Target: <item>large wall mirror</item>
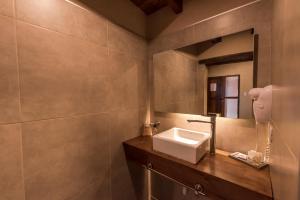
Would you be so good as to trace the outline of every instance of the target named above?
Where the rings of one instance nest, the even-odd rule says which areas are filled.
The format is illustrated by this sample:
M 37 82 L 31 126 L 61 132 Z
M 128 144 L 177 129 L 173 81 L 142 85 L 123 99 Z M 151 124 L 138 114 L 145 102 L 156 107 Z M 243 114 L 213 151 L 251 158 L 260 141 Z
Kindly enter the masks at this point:
M 177 49 L 167 51 L 158 53 L 153 55 L 154 81 L 154 110 L 158 112 L 195 114 L 205 115 L 214 114 L 221 117 L 246 119 L 253 118 L 252 105 L 252 101 L 248 95 L 248 91 L 252 88 L 256 86 L 257 78 L 257 54 L 258 36 L 254 34 L 254 30 L 253 29 L 197 43 Z

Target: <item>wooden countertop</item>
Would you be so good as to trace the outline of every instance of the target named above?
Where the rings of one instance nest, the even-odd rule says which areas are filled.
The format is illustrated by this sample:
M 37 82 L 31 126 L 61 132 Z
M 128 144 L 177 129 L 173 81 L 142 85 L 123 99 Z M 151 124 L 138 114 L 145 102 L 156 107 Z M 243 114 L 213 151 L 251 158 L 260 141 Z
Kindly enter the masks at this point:
M 151 163 L 154 170 L 166 175 L 188 186 L 193 188 L 195 184 L 199 183 L 203 185 L 207 194 L 207 196 L 213 199 L 244 200 L 255 200 L 272 199 L 272 190 L 269 171 L 269 167 L 265 167 L 264 169 L 258 170 L 238 161 L 230 158 L 224 153 L 217 151 L 216 155 L 212 156 L 208 154 L 197 164 L 193 164 L 159 152 L 154 151 L 152 145 L 152 136 L 140 136 L 123 143 L 127 159 L 133 160 L 143 165 Z

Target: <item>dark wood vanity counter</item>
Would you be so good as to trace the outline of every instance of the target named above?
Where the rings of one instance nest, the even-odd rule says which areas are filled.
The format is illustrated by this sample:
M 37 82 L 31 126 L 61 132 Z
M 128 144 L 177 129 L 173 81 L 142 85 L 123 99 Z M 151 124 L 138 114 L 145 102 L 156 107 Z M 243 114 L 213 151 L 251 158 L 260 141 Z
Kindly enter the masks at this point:
M 245 200 L 268 200 L 272 199 L 272 190 L 269 172 L 269 167 L 265 167 L 264 169 L 258 170 L 240 162 L 229 158 L 224 152 L 217 151 L 216 155 L 212 156 L 208 154 L 197 164 L 192 164 L 165 154 L 154 151 L 152 145 L 152 136 L 140 136 L 123 143 L 127 160 L 128 159 L 137 162 L 147 167 L 151 162 L 151 168 L 156 171 L 165 175 L 192 188 L 197 184 L 201 184 L 203 186 L 205 195 L 212 199 Z

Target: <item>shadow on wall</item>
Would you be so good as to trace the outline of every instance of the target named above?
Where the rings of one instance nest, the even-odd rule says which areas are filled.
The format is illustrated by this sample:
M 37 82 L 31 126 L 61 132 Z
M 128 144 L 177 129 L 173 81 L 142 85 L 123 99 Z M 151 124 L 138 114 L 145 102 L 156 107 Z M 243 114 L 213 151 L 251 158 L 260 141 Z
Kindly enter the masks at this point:
M 105 17 L 120 26 L 124 28 L 145 38 L 146 36 L 146 15 L 137 7 L 129 0 L 102 0 L 98 1 L 92 0 L 66 0 L 71 1 L 78 5 L 79 5 L 95 12 Z
M 164 33 L 164 31 L 176 21 L 176 17 L 177 18 L 182 14 L 175 14 L 169 7 L 165 7 L 160 10 L 152 14 L 147 17 L 147 28 L 146 26 L 147 39 L 152 40 L 150 39 L 154 39 L 157 36 Z M 184 12 L 185 12 L 184 8 L 183 11 Z

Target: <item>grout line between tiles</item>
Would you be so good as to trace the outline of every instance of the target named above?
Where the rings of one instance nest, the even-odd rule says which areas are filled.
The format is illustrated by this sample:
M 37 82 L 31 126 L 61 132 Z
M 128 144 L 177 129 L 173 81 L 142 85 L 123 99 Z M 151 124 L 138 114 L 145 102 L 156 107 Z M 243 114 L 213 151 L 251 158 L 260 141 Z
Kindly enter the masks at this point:
M 111 143 L 112 137 L 111 135 L 112 131 L 112 125 L 109 119 L 109 128 L 108 132 L 109 144 L 109 194 L 110 200 L 112 200 L 112 147 Z M 110 116 L 109 117 L 110 119 Z
M 17 68 L 18 80 L 18 84 L 19 102 L 19 116 L 21 120 L 22 109 L 21 102 L 21 95 L 20 74 L 19 55 L 18 46 L 17 33 L 17 29 L 16 12 L 17 14 L 16 7 L 16 0 L 13 0 L 13 13 L 14 17 L 13 21 L 14 25 L 14 29 L 15 33 L 14 32 L 15 46 L 16 60 Z M 24 170 L 24 162 L 23 143 L 23 135 L 22 126 L 19 126 L 20 136 L 20 144 L 21 162 L 21 172 L 22 176 L 23 190 L 24 200 L 26 199 L 25 179 Z
M 110 52 L 109 37 L 109 27 L 110 29 L 108 20 L 106 20 L 106 41 L 107 49 L 108 57 L 110 57 Z
M 82 41 L 89 43 L 105 48 L 107 48 L 107 45 L 100 45 L 97 43 L 89 40 L 82 37 L 76 36 L 72 34 L 70 34 L 63 32 L 51 29 L 40 25 L 34 24 L 31 23 L 24 20 L 23 20 L 16 18 L 16 21 L 32 26 L 36 28 L 38 28 L 52 32 L 65 36 L 66 36 Z
M 22 126 L 19 126 L 20 134 L 20 139 L 19 143 L 20 141 L 21 159 L 21 172 L 22 176 L 23 188 L 24 200 L 26 199 L 26 195 L 25 182 L 24 166 L 24 160 L 23 145 L 23 135 Z
M 16 17 L 3 14 L 0 14 L 0 17 L 7 18 L 12 19 L 10 20 L 16 19 L 14 18 Z
M 35 24 L 19 19 L 14 19 L 18 22 L 23 23 L 30 26 L 44 30 L 56 33 L 62 36 L 66 37 L 70 37 L 77 40 L 98 46 L 103 48 L 107 48 L 108 55 L 109 57 L 109 51 L 111 50 L 122 53 L 123 54 L 128 56 L 133 59 L 144 60 L 146 59 L 135 56 L 131 53 L 125 52 L 126 51 L 121 51 L 117 49 L 110 49 L 109 46 L 109 38 L 108 33 L 109 35 L 108 27 L 109 29 L 109 23 L 107 19 L 103 19 L 106 21 L 106 27 L 107 37 L 106 35 L 107 41 L 105 45 L 100 45 L 97 43 L 81 37 L 66 33 L 51 29 L 50 29 L 46 27 Z M 125 29 L 121 27 L 122 29 L 127 30 Z
M 13 19 L 15 18 L 15 13 L 13 15 L 13 16 L 8 15 L 1 13 L 0 12 L 0 17 L 5 17 Z M 14 9 L 15 10 L 14 8 L 13 8 L 13 12 L 15 12 Z
M 135 111 L 147 108 L 143 106 L 139 107 L 133 108 L 115 109 L 103 112 L 88 113 L 78 114 L 64 116 L 58 117 L 47 118 L 41 119 L 31 120 L 27 120 L 15 122 L 7 123 L 0 123 L 0 127 L 2 124 L 3 126 L 8 125 L 20 124 L 36 122 L 43 121 L 55 120 L 59 119 L 63 119 L 78 118 L 87 116 L 100 115 L 102 114 L 105 115 L 116 112 L 129 111 Z
M 262 1 L 264 0 L 255 0 L 253 1 L 240 6 L 238 6 L 229 10 L 225 11 L 220 13 L 207 18 L 201 20 L 196 22 L 183 27 L 181 28 L 183 29 L 179 30 L 180 31 L 184 30 L 188 28 L 194 27 L 199 24 L 221 16 L 237 10 L 253 5 Z M 175 31 L 165 34 L 159 36 L 152 39 L 150 39 L 150 41 L 161 37 L 173 34 L 179 31 L 177 31 L 173 32 Z

